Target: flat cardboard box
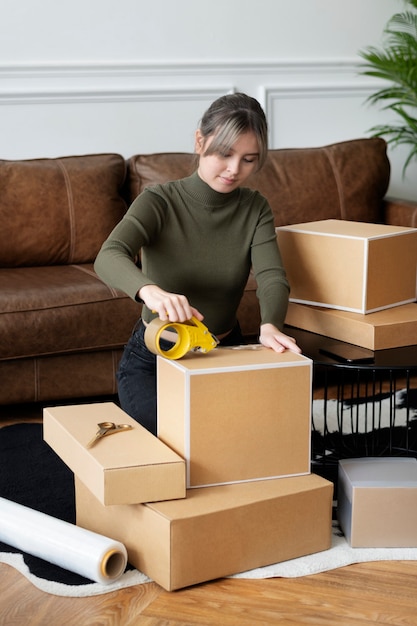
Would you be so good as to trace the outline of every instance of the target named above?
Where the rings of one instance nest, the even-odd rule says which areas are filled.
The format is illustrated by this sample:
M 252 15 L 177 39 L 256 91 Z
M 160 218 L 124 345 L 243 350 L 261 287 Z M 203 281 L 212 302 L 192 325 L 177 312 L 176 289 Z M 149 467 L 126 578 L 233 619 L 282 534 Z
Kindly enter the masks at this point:
M 417 343 L 417 304 L 413 303 L 391 308 L 368 314 L 364 314 L 294 303 L 290 301 L 285 324 L 321 335 L 360 346 L 372 350 L 378 350 L 413 345 Z
M 338 507 L 338 516 L 341 527 L 348 541 L 352 547 L 374 548 L 379 547 L 417 547 L 417 460 L 413 458 L 397 457 L 369 457 L 365 458 L 339 460 Z
M 206 354 L 191 353 L 176 362 L 158 356 L 158 437 L 185 459 L 187 464 L 187 488 L 198 487 L 310 473 L 311 412 L 312 360 L 289 351 L 280 354 L 259 345 L 232 348 L 218 348 Z
M 167 590 L 173 590 L 328 549 L 331 545 L 331 526 L 333 483 L 311 473 L 306 476 L 188 490 L 186 499 L 160 503 L 103 507 L 91 492 L 76 477 L 76 505 L 78 525 L 121 541 L 127 548 L 129 562 Z
M 417 249 L 417 229 L 404 227 L 339 220 L 323 220 L 277 228 L 277 239 L 291 287 L 290 301 L 366 314 L 394 306 L 410 303 L 416 301 Z
M 148 502 L 185 497 L 185 461 L 113 403 L 102 403 L 53 407 L 45 408 L 43 422 L 45 440 L 76 475 L 80 477 L 88 487 L 104 505 Z M 96 433 L 100 422 L 113 422 L 117 424 L 130 424 L 133 429 L 106 436 L 90 448 L 85 447 Z

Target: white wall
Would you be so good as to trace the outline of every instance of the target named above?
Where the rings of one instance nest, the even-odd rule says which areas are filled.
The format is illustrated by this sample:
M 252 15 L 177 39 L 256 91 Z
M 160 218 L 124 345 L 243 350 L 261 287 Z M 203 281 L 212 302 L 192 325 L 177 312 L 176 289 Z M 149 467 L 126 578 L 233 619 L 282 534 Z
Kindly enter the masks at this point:
M 109 151 L 117 151 L 127 157 L 140 152 L 171 151 L 192 151 L 193 132 L 203 111 L 214 98 L 227 91 L 243 90 L 258 98 L 265 107 L 270 125 L 271 147 L 312 146 L 369 135 L 368 128 L 385 120 L 387 115 L 365 104 L 365 99 L 376 87 L 375 81 L 358 74 L 358 49 L 380 43 L 384 26 L 393 13 L 404 8 L 403 0 L 213 0 L 202 2 L 195 0 L 118 0 L 73 0 L 70 4 L 47 0 L 2 0 L 0 28 L 0 157 L 9 159 Z M 389 150 L 393 169 L 390 191 L 392 195 L 417 199 L 416 166 L 411 167 L 405 180 L 400 176 L 405 153 Z

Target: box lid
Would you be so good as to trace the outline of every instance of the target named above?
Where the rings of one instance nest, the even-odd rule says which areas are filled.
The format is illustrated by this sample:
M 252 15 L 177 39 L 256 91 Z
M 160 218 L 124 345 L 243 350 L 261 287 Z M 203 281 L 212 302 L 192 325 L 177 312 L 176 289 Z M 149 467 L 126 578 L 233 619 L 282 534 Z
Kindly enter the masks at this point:
M 217 486 L 204 487 L 187 490 L 187 495 L 186 499 L 151 503 L 145 505 L 169 520 L 192 519 L 199 515 L 203 516 L 247 506 L 260 501 L 266 501 L 288 496 L 293 497 L 297 494 L 328 488 L 333 494 L 333 485 L 330 481 L 310 472 L 310 475 L 271 479 Z
M 167 445 L 149 432 L 112 402 L 67 406 L 44 408 L 44 439 L 68 466 L 98 498 L 104 504 L 123 504 L 155 501 L 185 497 L 185 461 Z M 87 446 L 98 430 L 98 423 L 111 422 L 131 425 L 131 429 L 102 437 L 92 448 Z
M 365 239 L 371 239 L 403 234 L 411 232 L 417 232 L 417 229 L 411 227 L 395 226 L 383 224 L 362 222 L 358 222 L 347 220 L 328 219 L 277 227 L 276 232 L 285 231 L 312 234 L 347 237 Z
M 294 365 L 299 366 L 312 366 L 312 361 L 307 357 L 287 350 L 282 353 L 278 353 L 259 344 L 250 344 L 248 345 L 216 348 L 208 353 L 205 354 L 193 352 L 188 353 L 185 357 L 179 360 L 170 362 L 174 367 L 192 373 L 215 373 L 231 371 L 238 371 L 271 368 L 286 367 Z M 165 357 L 157 357 L 160 359 Z
M 352 492 L 354 488 L 362 488 L 371 487 L 384 488 L 417 487 L 417 459 L 405 457 L 365 457 L 367 458 L 347 459 L 339 460 L 339 478 L 343 481 L 347 496 L 351 500 Z
M 113 403 L 112 402 L 94 404 L 54 407 L 52 411 L 54 417 L 66 431 L 67 435 L 79 443 L 84 449 L 98 430 L 98 422 L 111 421 L 117 424 L 123 423 L 131 425 L 133 429 L 104 437 L 92 447 L 88 449 L 88 452 L 104 470 L 111 469 L 126 468 L 138 465 L 154 465 L 163 462 L 178 462 L 182 458 Z

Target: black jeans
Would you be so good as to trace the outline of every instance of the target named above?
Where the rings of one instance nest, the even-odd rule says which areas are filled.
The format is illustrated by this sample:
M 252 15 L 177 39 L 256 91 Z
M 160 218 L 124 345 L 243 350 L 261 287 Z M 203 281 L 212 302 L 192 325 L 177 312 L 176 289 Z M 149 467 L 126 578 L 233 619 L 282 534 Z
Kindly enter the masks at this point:
M 145 345 L 144 338 L 145 326 L 140 318 L 135 327 L 122 355 L 117 374 L 118 392 L 121 408 L 129 415 L 153 434 L 157 435 L 157 397 L 156 374 L 156 355 L 150 352 Z M 221 340 L 220 345 L 228 346 L 245 344 L 238 322 L 233 330 Z M 168 341 L 160 340 L 160 346 L 162 350 L 167 350 L 173 345 Z

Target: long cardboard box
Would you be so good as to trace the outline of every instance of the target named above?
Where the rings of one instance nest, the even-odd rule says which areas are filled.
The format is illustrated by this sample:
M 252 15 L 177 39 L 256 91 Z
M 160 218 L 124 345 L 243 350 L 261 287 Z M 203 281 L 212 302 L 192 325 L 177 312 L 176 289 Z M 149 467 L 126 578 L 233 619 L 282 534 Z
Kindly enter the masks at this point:
M 338 340 L 355 344 L 373 350 L 401 347 L 417 344 L 417 303 L 412 303 L 368 314 L 355 313 L 339 310 L 300 304 L 289 302 L 286 320 L 288 325 Z
M 104 507 L 80 480 L 76 477 L 76 500 L 77 524 L 121 541 L 127 548 L 129 562 L 167 590 L 173 590 L 274 563 L 329 549 L 331 544 L 331 525 L 333 484 L 314 474 L 306 476 L 237 484 L 189 490 L 185 499 L 151 504 L 110 506 Z
M 379 547 L 417 547 L 417 462 L 416 458 L 394 457 L 347 459 L 339 461 L 338 516 L 342 530 L 352 547 L 374 548 Z
M 187 487 L 197 487 L 310 473 L 312 361 L 304 356 L 288 352 L 280 354 L 256 344 L 235 349 L 219 348 L 206 354 L 192 353 L 175 362 L 158 356 L 158 437 L 185 459 L 187 464 Z
M 55 451 L 74 473 L 82 479 L 103 505 L 148 502 L 185 497 L 185 461 L 178 455 L 139 424 L 112 402 L 44 408 L 44 439 Z M 91 448 L 86 447 L 98 429 L 98 424 L 103 422 L 132 425 L 132 429 L 104 437 Z
M 417 249 L 417 229 L 334 219 L 277 227 L 277 238 L 291 287 L 290 300 L 294 302 L 338 309 L 365 314 L 416 301 Z

